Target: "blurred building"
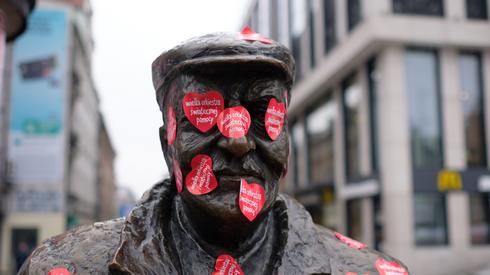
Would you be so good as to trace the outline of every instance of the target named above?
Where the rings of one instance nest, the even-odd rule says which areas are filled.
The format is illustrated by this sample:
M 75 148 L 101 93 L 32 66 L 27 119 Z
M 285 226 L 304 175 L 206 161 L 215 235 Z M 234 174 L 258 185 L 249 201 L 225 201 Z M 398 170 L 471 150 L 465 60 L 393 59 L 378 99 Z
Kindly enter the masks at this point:
M 24 255 L 48 237 L 59 234 L 74 226 L 93 223 L 101 216 L 116 212 L 113 206 L 115 193 L 113 168 L 114 152 L 99 111 L 99 100 L 92 76 L 92 54 L 94 46 L 91 27 L 92 10 L 89 1 L 70 1 L 40 0 L 29 19 L 26 32 L 14 42 L 7 52 L 4 74 L 8 99 L 1 102 L 3 107 L 8 109 L 8 120 L 1 130 L 8 135 L 8 153 L 3 164 L 10 168 L 6 176 L 12 183 L 6 199 L 6 213 L 1 235 L 0 274 L 9 274 L 16 269 Z M 113 200 L 101 203 L 101 199 Z
M 116 154 L 115 150 L 112 144 L 105 125 L 102 115 L 99 120 L 101 124 L 99 136 L 99 149 L 98 182 L 98 203 L 97 220 L 106 220 L 118 217 L 117 202 L 117 190 L 114 165 L 114 161 Z
M 24 32 L 27 24 L 27 20 L 35 5 L 35 0 L 27 0 L 17 1 L 1 0 L 0 3 L 0 101 L 3 102 L 8 100 L 7 93 L 4 92 L 3 71 L 5 60 L 6 43 L 14 41 L 16 38 Z M 7 193 L 10 188 L 10 182 L 6 175 L 7 167 L 5 159 L 7 145 L 6 136 L 0 133 L 0 237 L 2 234 L 3 222 L 7 206 L 6 203 L 6 197 Z M 2 106 L 0 109 L 0 130 L 7 124 L 7 114 L 8 110 Z M 2 239 L 0 238 L 0 248 L 2 245 Z
M 490 4 L 485 0 L 289 0 L 252 0 L 245 22 L 257 31 L 290 47 L 296 59 L 297 73 L 288 115 L 291 135 L 291 158 L 288 180 L 283 189 L 292 194 L 305 205 L 316 221 L 402 259 L 414 274 L 467 274 L 486 266 L 490 257 L 490 173 L 489 169 L 490 89 Z

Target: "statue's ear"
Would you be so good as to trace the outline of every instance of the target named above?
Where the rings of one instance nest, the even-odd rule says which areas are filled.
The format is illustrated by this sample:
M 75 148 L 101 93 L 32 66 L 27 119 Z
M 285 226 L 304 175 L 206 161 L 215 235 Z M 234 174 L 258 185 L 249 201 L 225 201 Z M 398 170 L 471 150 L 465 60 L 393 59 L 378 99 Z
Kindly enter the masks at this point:
M 159 129 L 159 134 L 162 151 L 165 159 L 168 165 L 168 147 L 167 136 L 166 127 L 162 126 Z

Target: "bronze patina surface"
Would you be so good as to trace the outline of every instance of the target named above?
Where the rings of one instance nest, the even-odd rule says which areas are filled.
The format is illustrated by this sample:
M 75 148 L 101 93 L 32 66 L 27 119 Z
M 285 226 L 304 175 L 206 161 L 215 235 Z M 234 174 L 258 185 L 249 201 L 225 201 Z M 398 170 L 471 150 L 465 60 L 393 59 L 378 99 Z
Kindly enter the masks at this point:
M 380 259 L 400 266 L 400 270 L 407 269 L 397 260 L 368 248 L 355 248 L 338 239 L 334 232 L 314 224 L 305 209 L 290 197 L 278 193 L 279 185 L 287 170 L 289 150 L 289 135 L 286 118 L 281 132 L 275 140 L 270 139 L 265 129 L 264 117 L 271 98 L 287 104 L 293 80 L 294 62 L 288 49 L 275 41 L 246 39 L 239 34 L 218 33 L 192 39 L 162 54 L 153 64 L 153 79 L 159 105 L 163 115 L 164 126 L 160 130 L 162 150 L 172 176 L 154 186 L 146 193 L 127 218 L 104 222 L 78 228 L 46 241 L 36 249 L 19 274 L 45 274 L 55 267 L 66 267 L 70 272 L 78 274 L 210 274 L 214 271 L 216 259 L 224 253 L 233 257 L 245 274 L 359 274 L 380 274 L 376 262 Z M 250 113 L 251 123 L 247 135 L 237 138 L 227 138 L 214 126 L 207 132 L 199 131 L 187 118 L 182 107 L 184 95 L 191 93 L 205 94 L 210 91 L 218 91 L 224 99 L 224 108 L 242 106 Z M 217 188 L 207 194 L 197 195 L 190 193 L 186 187 L 179 193 L 176 187 L 175 162 L 179 162 L 184 179 L 190 172 L 192 159 L 200 153 L 212 158 L 212 170 L 218 182 Z M 265 191 L 265 203 L 257 217 L 250 222 L 241 212 L 238 201 L 241 179 L 260 185 Z M 173 143 L 167 141 L 168 108 L 174 108 L 177 127 L 176 139 Z

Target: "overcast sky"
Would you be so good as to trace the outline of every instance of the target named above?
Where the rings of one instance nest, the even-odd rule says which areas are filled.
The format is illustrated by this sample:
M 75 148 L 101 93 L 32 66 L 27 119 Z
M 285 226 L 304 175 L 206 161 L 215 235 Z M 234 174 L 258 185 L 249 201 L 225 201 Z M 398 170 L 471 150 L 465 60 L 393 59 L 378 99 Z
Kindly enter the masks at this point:
M 166 0 L 91 0 L 94 12 L 93 25 L 95 48 L 93 64 L 95 82 L 100 98 L 101 107 L 109 133 L 117 154 L 116 161 L 116 169 L 117 183 L 134 191 L 137 197 L 159 180 L 168 176 L 159 141 L 158 129 L 162 124 L 161 116 L 156 101 L 151 79 L 151 63 L 162 52 L 189 38 L 207 33 L 221 31 L 236 31 L 241 28 L 249 0 L 180 0 L 176 1 Z

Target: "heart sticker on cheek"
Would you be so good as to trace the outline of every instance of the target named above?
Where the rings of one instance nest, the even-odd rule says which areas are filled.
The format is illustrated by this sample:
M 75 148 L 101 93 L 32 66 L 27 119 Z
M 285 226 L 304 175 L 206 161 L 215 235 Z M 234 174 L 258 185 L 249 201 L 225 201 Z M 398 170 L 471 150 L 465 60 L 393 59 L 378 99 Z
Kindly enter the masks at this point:
M 265 127 L 267 132 L 269 136 L 272 140 L 276 140 L 280 134 L 282 130 L 286 113 L 286 109 L 284 103 L 277 102 L 275 98 L 272 98 L 269 103 L 265 116 Z
M 178 193 L 182 192 L 182 174 L 179 162 L 177 160 L 173 159 L 173 171 L 176 185 Z
M 215 264 L 215 268 L 212 274 L 213 275 L 244 275 L 244 273 L 234 258 L 229 255 L 223 254 L 218 257 Z
M 220 131 L 225 137 L 232 138 L 239 138 L 245 136 L 248 132 L 250 125 L 250 121 L 251 121 L 249 112 L 245 108 L 241 106 L 235 106 L 237 107 L 228 108 L 221 112 L 218 117 L 218 127 Z
M 224 100 L 222 96 L 219 92 L 215 91 L 211 91 L 203 94 L 201 94 L 194 92 L 187 93 L 184 97 L 183 102 L 183 107 L 185 115 L 190 122 L 198 129 L 203 133 L 207 132 L 210 129 L 215 125 L 217 118 L 219 114 L 224 108 Z
M 167 113 L 167 125 L 168 123 L 167 130 L 167 141 L 168 145 L 172 145 L 174 143 L 176 136 L 176 118 L 175 113 L 172 107 L 169 107 Z
M 239 205 L 240 209 L 243 214 L 249 221 L 253 221 L 260 212 L 264 204 L 265 200 L 265 193 L 264 189 L 260 184 L 254 183 L 248 184 L 245 179 L 241 179 L 241 182 L 239 198 Z
M 380 275 L 408 275 L 408 273 L 406 269 L 398 263 L 396 262 L 387 261 L 383 259 L 379 258 L 380 259 L 377 259 L 375 264 L 376 268 Z
M 214 174 L 212 170 L 212 160 L 208 155 L 199 154 L 192 159 L 191 164 L 192 171 L 186 176 L 186 186 L 189 192 L 195 195 L 199 195 L 206 194 L 214 190 L 217 186 L 217 181 Z

